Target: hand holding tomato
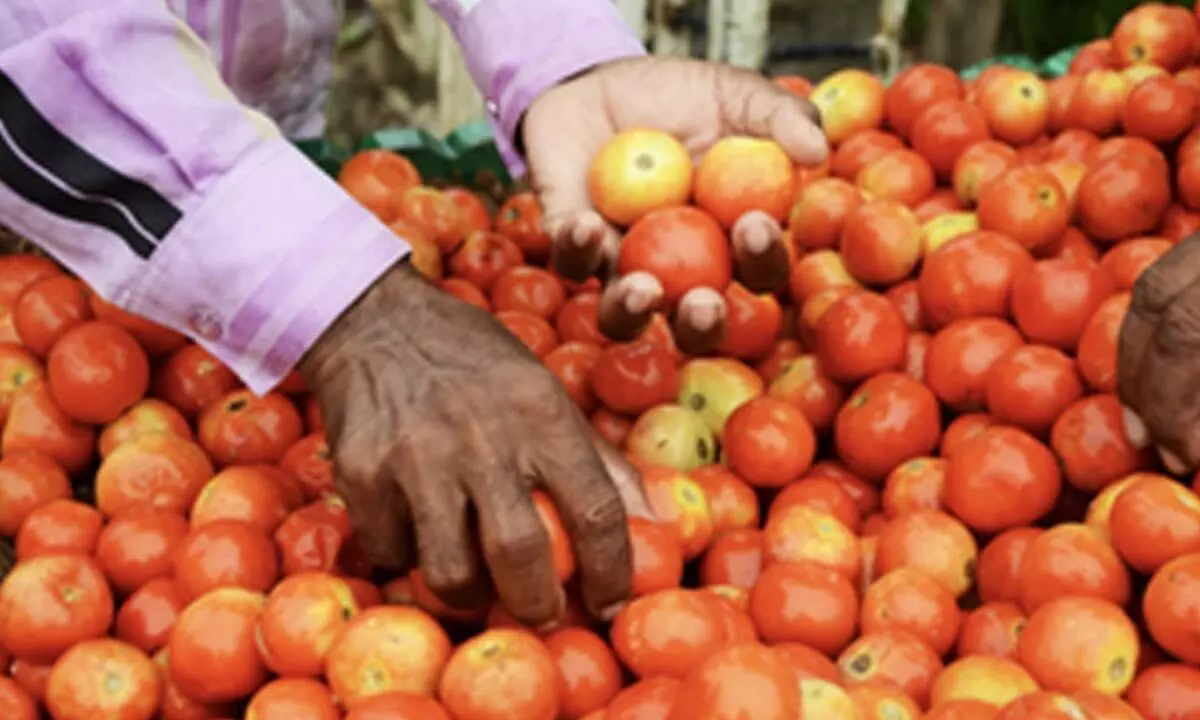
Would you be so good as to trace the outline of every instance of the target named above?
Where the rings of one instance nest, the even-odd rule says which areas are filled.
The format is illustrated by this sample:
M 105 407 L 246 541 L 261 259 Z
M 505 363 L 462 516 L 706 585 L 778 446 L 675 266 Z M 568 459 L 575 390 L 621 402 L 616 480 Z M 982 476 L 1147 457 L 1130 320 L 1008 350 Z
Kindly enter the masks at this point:
M 631 566 L 626 513 L 650 515 L 636 471 L 610 448 L 594 441 L 590 427 L 556 379 L 522 344 L 487 314 L 444 293 L 404 265 L 389 271 L 327 331 L 302 362 L 300 370 L 319 403 L 336 469 L 337 485 L 364 548 L 377 565 L 403 571 L 419 562 L 425 584 L 450 606 L 473 608 L 488 601 L 492 586 L 515 617 L 534 626 L 558 619 L 565 599 L 552 562 L 551 545 L 530 493 L 540 487 L 552 495 L 572 539 L 588 608 L 606 619 L 631 591 Z
M 1118 350 L 1118 393 L 1132 413 L 1126 413 L 1126 430 L 1134 444 L 1144 447 L 1152 440 L 1157 444 L 1164 463 L 1171 472 L 1182 474 L 1200 466 L 1200 233 L 1184 239 L 1143 272 L 1134 286 L 1128 312 L 1121 329 Z
M 760 152 L 752 138 L 771 139 L 789 174 L 793 164 L 814 165 L 826 159 L 827 147 L 815 106 L 757 73 L 728 66 L 680 58 L 645 57 L 608 63 L 541 94 L 526 113 L 522 131 L 534 185 L 545 212 L 545 226 L 551 238 L 553 266 L 574 281 L 600 272 L 611 279 L 600 302 L 600 329 L 617 340 L 636 338 L 656 310 L 674 311 L 675 338 L 683 350 L 697 354 L 714 350 L 722 337 L 727 309 L 722 288 L 703 283 L 722 261 L 728 266 L 731 259 L 712 253 L 711 231 L 686 218 L 700 251 L 677 261 L 681 272 L 700 270 L 679 296 L 671 290 L 674 279 L 629 268 L 639 266 L 622 252 L 622 237 L 596 208 L 595 194 L 608 191 L 625 193 L 607 218 L 628 225 L 649 193 L 675 205 L 684 205 L 692 191 L 692 164 L 721 141 L 742 135 L 713 164 Z M 794 199 L 791 189 L 781 198 L 782 211 L 721 212 L 737 208 L 738 180 L 718 177 L 709 183 L 713 202 L 706 205 L 699 186 L 705 167 L 697 167 L 696 202 L 718 220 L 732 250 L 732 267 L 742 283 L 755 292 L 775 291 L 785 285 L 788 256 L 780 226 Z M 639 147 L 614 148 L 611 171 L 617 175 L 610 184 L 588 175 L 595 156 L 618 135 L 640 130 L 629 139 Z M 654 180 L 638 163 L 654 161 Z M 716 166 L 709 175 L 723 175 Z

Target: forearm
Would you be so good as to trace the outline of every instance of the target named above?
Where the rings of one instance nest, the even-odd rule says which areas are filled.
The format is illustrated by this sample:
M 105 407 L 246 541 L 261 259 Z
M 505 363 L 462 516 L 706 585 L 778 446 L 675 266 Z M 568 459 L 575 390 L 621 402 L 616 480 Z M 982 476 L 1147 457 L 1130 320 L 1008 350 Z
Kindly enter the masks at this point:
M 483 95 L 502 153 L 515 175 L 523 174 L 524 168 L 516 149 L 515 135 L 524 112 L 537 96 L 570 76 L 607 61 L 645 54 L 645 47 L 622 18 L 612 0 L 428 0 L 454 31 L 473 79 Z
M 108 298 L 127 309 L 189 334 L 230 366 L 256 391 L 269 389 L 375 278 L 406 253 L 406 246 L 297 152 L 264 117 L 245 109 L 222 82 L 203 45 L 163 4 L 142 0 L 57 0 L 8 0 L 0 6 L 0 221 L 36 242 Z

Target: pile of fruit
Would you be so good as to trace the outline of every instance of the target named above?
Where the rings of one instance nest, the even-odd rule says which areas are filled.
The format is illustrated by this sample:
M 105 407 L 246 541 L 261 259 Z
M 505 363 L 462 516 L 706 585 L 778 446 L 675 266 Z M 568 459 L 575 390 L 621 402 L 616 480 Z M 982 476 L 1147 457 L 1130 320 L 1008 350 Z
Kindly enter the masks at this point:
M 423 585 L 419 572 L 382 579 L 364 558 L 335 487 L 319 412 L 295 374 L 267 397 L 255 397 L 199 345 L 108 304 L 48 259 L 28 254 L 0 257 L 0 529 L 16 560 L 0 586 L 0 719 L 143 720 L 439 720 L 907 720 L 1171 720 L 1200 717 L 1200 502 L 1195 479 L 1171 476 L 1153 450 L 1128 440 L 1116 391 L 1116 339 L 1138 275 L 1200 224 L 1200 18 L 1181 8 L 1145 4 L 1077 56 L 1067 76 L 1052 80 L 997 65 L 968 83 L 943 66 L 915 65 L 886 88 L 866 73 L 844 70 L 811 89 L 801 77 L 779 80 L 819 106 L 832 151 L 823 167 L 794 169 L 774 144 L 737 138 L 716 144 L 695 171 L 670 138 L 646 132 L 620 136 L 608 152 L 646 162 L 597 162 L 591 177 L 598 207 L 654 252 L 629 253 L 630 267 L 655 274 L 672 300 L 695 286 L 717 289 L 728 304 L 727 333 L 715 357 L 686 357 L 661 313 L 634 342 L 611 342 L 597 327 L 600 282 L 570 283 L 546 267 L 549 245 L 534 196 L 517 193 L 495 212 L 469 190 L 427 188 L 407 160 L 384 151 L 361 152 L 342 170 L 341 184 L 413 245 L 413 265 L 448 292 L 492 313 L 555 373 L 600 434 L 639 465 L 657 522 L 631 518 L 635 597 L 606 628 L 574 610 L 563 626 L 540 633 L 518 627 L 503 607 L 449 608 Z M 792 258 L 786 289 L 756 294 L 732 279 L 728 227 L 751 209 L 778 220 Z M 548 498 L 536 497 L 567 590 L 575 571 L 569 538 Z

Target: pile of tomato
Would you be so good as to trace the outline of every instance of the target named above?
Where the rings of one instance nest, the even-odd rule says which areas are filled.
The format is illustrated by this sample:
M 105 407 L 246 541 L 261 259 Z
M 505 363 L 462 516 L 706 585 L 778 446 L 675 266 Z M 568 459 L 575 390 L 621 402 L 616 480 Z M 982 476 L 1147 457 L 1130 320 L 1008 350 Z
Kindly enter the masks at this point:
M 1146 3 L 1076 57 L 1067 76 L 1047 81 L 1025 71 L 997 65 L 968 83 L 944 66 L 911 66 L 886 87 L 862 71 L 841 71 L 812 88 L 800 77 L 779 80 L 819 106 L 832 151 L 822 167 L 792 167 L 776 145 L 737 137 L 717 144 L 695 169 L 670 139 L 650 132 L 625 134 L 597 158 L 590 181 L 597 206 L 639 240 L 669 251 L 630 260 L 659 278 L 672 300 L 693 286 L 713 287 L 726 298 L 728 331 L 716 355 L 692 358 L 679 351 L 663 313 L 633 342 L 613 342 L 598 330 L 599 282 L 571 283 L 547 268 L 549 245 L 533 195 L 515 194 L 497 210 L 467 189 L 426 187 L 407 160 L 381 150 L 359 153 L 342 171 L 341 184 L 414 246 L 413 265 L 448 292 L 491 313 L 555 373 L 598 432 L 639 466 L 656 521 L 630 519 L 635 596 L 606 627 L 574 608 L 558 628 L 522 629 L 502 607 L 448 608 L 423 585 L 419 572 L 383 578 L 363 556 L 336 488 L 319 411 L 294 373 L 269 395 L 255 397 L 216 358 L 178 334 L 119 310 L 48 259 L 30 254 L 0 257 L 0 530 L 17 560 L 0 585 L 0 716 L 6 720 L 196 720 L 243 717 L 255 720 L 916 720 L 1172 720 L 1200 717 L 1200 499 L 1195 478 L 1172 476 L 1151 447 L 1129 440 L 1116 387 L 1116 340 L 1137 277 L 1200 224 L 1200 14 Z M 792 257 L 786 289 L 755 294 L 732 278 L 729 227 L 747 210 L 778 220 Z M 548 497 L 536 495 L 560 578 L 571 592 L 575 563 L 567 533 Z

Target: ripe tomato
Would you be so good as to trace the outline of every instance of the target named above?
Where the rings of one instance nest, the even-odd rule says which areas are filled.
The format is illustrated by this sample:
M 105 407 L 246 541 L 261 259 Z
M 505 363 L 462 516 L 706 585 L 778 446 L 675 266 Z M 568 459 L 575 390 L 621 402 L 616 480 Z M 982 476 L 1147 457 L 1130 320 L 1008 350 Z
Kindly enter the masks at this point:
M 570 297 L 561 306 L 554 320 L 554 325 L 561 342 L 565 343 L 575 341 L 601 346 L 608 345 L 612 341 L 600 331 L 598 325 L 598 310 L 600 293 L 592 291 L 584 291 Z
M 835 301 L 821 317 L 816 327 L 816 354 L 821 367 L 834 381 L 855 382 L 874 374 L 902 367 L 906 352 L 908 331 L 903 317 L 893 304 L 883 295 L 865 291 L 857 291 Z
M 805 416 L 797 407 L 779 398 L 765 396 L 750 400 L 734 411 L 725 424 L 723 439 L 726 462 L 737 475 L 756 487 L 781 487 L 798 478 L 811 466 L 816 451 L 816 439 L 811 425 Z
M 949 68 L 931 63 L 917 63 L 903 70 L 894 78 L 884 93 L 885 120 L 901 137 L 911 138 L 917 119 L 926 108 L 942 100 L 951 99 L 962 99 L 965 95 L 965 87 L 959 75 Z
M 977 214 L 982 229 L 1006 234 L 1035 254 L 1049 248 L 1067 228 L 1071 219 L 1071 206 L 1060 182 L 1053 173 L 1043 167 L 1019 166 L 1008 169 L 979 190 Z
M 452 277 L 457 277 L 469 282 L 485 292 L 490 290 L 491 285 L 504 270 L 521 265 L 524 261 L 524 254 L 516 242 L 500 232 L 477 231 L 469 234 L 449 258 L 448 267 Z
M 494 226 L 495 231 L 515 245 L 518 258 L 522 256 L 535 260 L 542 260 L 549 256 L 551 239 L 543 230 L 543 211 L 533 192 L 521 192 L 512 196 L 502 204 L 496 214 Z
M 6 452 L 0 453 L 0 536 L 14 537 L 29 514 L 39 507 L 54 500 L 71 498 L 72 493 L 70 481 L 63 469 L 49 456 L 35 451 Z
M 764 720 L 788 720 L 799 716 L 800 692 L 788 664 L 770 648 L 756 644 L 743 644 L 727 647 L 709 657 L 684 677 L 678 691 L 678 696 L 666 720 L 717 720 L 734 717 L 751 717 Z M 752 682 L 755 692 L 745 692 L 744 688 Z
M 846 180 L 839 178 L 826 178 L 812 181 L 800 191 L 788 217 L 788 226 L 794 246 L 799 250 L 831 249 L 837 246 L 846 216 L 862 202 L 862 194 L 856 187 Z M 850 146 L 848 142 L 839 152 Z
M 917 285 L 920 304 L 925 315 L 937 328 L 968 317 L 990 316 L 1001 318 L 1007 316 L 1014 278 L 1034 263 L 1026 249 L 1006 235 L 989 231 L 976 231 L 953 239 L 925 258 Z
M 79 280 L 61 273 L 52 273 L 39 280 L 29 284 L 12 306 L 13 322 L 21 343 L 38 357 L 45 357 L 56 342 L 66 331 L 93 318 L 90 302 L 91 291 Z
M 962 619 L 956 597 L 940 583 L 915 569 L 900 567 L 873 582 L 863 595 L 861 615 L 859 623 L 863 633 L 891 630 L 903 630 L 911 633 L 926 642 L 940 655 L 946 655 L 954 645 Z
M 1200 551 L 1200 499 L 1188 488 L 1166 477 L 1146 474 L 1140 477 L 1119 493 L 1113 501 L 1108 520 L 1108 527 L 1113 545 L 1127 564 L 1143 574 L 1153 574 L 1173 559 Z
M 496 717 L 504 713 L 531 720 L 554 720 L 558 715 L 561 704 L 557 691 L 558 673 L 552 652 L 533 634 L 519 629 L 498 628 L 487 630 L 461 644 L 448 659 L 439 686 L 439 695 L 449 714 L 462 720 L 483 720 Z
M 425 696 L 433 696 L 451 653 L 450 640 L 440 625 L 424 611 L 409 607 L 383 605 L 364 610 L 351 620 L 333 643 L 326 656 L 325 676 L 338 698 L 351 710 L 360 701 L 370 696 L 399 691 Z M 378 674 L 374 668 L 384 668 L 385 672 Z
M 47 682 L 45 704 L 53 717 L 63 720 L 86 720 L 106 715 L 124 720 L 149 720 L 157 715 L 163 690 L 160 675 L 150 658 L 140 650 L 120 641 L 105 638 L 83 641 L 66 651 L 54 665 Z
M 1136 627 L 1118 606 L 1101 599 L 1078 596 L 1069 596 L 1050 601 L 1032 613 L 1018 640 L 1018 659 L 1045 689 L 1062 692 L 1093 690 L 1112 695 L 1119 695 L 1127 689 L 1133 680 L 1137 665 L 1139 644 Z
M 860 578 L 863 566 L 862 552 L 854 533 L 831 513 L 805 505 L 793 504 L 784 506 L 769 515 L 763 531 L 764 552 L 769 564 L 776 563 L 812 562 L 835 570 L 854 582 Z
M 37 720 L 39 710 L 34 698 L 28 693 L 14 680 L 4 676 L 0 676 L 0 715 L 9 720 Z
M 984 114 L 991 133 L 1000 140 L 1016 146 L 1029 144 L 1043 135 L 1047 128 L 1050 114 L 1050 95 L 1046 84 L 1038 75 L 1026 70 L 1013 69 L 1000 75 L 980 92 L 977 102 Z
M 762 532 L 754 528 L 738 528 L 719 534 L 712 545 L 703 556 L 700 568 L 700 581 L 703 586 L 730 586 L 747 590 L 752 589 L 758 580 L 763 567 Z
M 1170 178 L 1165 166 L 1144 156 L 1125 154 L 1099 161 L 1089 169 L 1080 185 L 1077 198 L 1079 221 L 1083 230 L 1099 240 L 1117 240 L 1151 231 L 1159 225 L 1170 204 L 1171 198 Z
M 915 216 L 904 204 L 892 199 L 880 199 L 860 205 L 847 215 L 841 236 L 840 251 L 847 270 L 860 283 L 875 286 L 889 285 L 905 279 L 916 266 L 921 254 L 920 234 L 921 228 Z
M 202 411 L 242 384 L 228 368 L 199 345 L 189 344 L 176 351 L 159 367 L 154 380 L 155 394 L 165 400 L 189 418 L 195 418 Z
M 197 495 L 214 472 L 212 464 L 203 449 L 197 443 L 169 434 L 143 436 L 118 446 L 101 462 L 95 481 L 96 504 L 101 513 L 109 517 L 140 504 L 147 504 L 184 514 L 189 511 Z
M 951 408 L 961 411 L 968 411 L 981 407 L 986 397 L 988 376 L 996 361 L 1012 349 L 1023 344 L 1023 340 L 1015 328 L 1000 319 L 984 317 L 974 317 L 955 321 L 942 328 L 933 336 L 927 349 L 925 366 L 926 382 L 940 400 Z
M 717 651 L 726 642 L 726 635 L 715 610 L 715 605 L 705 599 L 701 590 L 667 589 L 632 600 L 616 615 L 610 632 L 613 648 L 625 665 L 640 679 L 667 676 L 680 678 Z M 672 623 L 657 622 L 659 617 L 673 617 Z
M 53 662 L 68 649 L 83 641 L 104 636 L 114 617 L 114 601 L 109 587 L 99 567 L 87 556 L 76 554 L 61 554 L 36 557 L 17 563 L 0 584 L 0 643 L 15 656 L 33 663 L 47 664 Z
M 90 505 L 72 499 L 55 499 L 38 507 L 27 516 L 16 537 L 14 543 L 17 559 L 22 560 L 37 556 L 70 553 L 91 555 L 96 547 L 97 540 L 104 523 L 103 517 Z
M 172 579 L 161 577 L 149 581 L 128 595 L 122 603 L 115 617 L 115 622 L 112 632 L 112 636 L 148 653 L 155 652 L 166 646 L 179 617 L 187 604 Z
M 547 320 L 552 320 L 564 303 L 566 294 L 561 281 L 551 272 L 542 268 L 527 266 L 513 266 L 502 271 L 495 279 L 490 289 L 490 294 L 492 305 L 496 311 L 514 310 L 528 312 Z
M 560 343 L 553 327 L 543 318 L 533 313 L 517 310 L 503 310 L 496 313 L 495 319 L 519 340 L 535 357 L 543 358 Z
M 300 717 L 315 720 L 341 720 L 342 714 L 327 686 L 316 680 L 304 678 L 281 678 L 269 682 L 257 691 L 250 700 L 246 708 L 245 715 L 246 720 L 287 720 Z
M 911 132 L 910 141 L 914 149 L 928 160 L 938 176 L 944 179 L 951 179 L 958 157 L 971 145 L 991 137 L 985 114 L 978 107 L 960 98 L 946 98 L 927 106 L 915 120 Z
M 837 655 L 855 636 L 859 603 L 854 584 L 843 573 L 811 562 L 786 562 L 772 564 L 765 568 L 750 592 L 749 613 L 761 637 L 768 643 L 792 642 L 800 643 L 829 655 Z
M 904 374 L 890 372 L 873 376 L 861 385 L 849 398 L 838 414 L 834 427 L 834 441 L 840 457 L 854 474 L 869 481 L 880 481 L 902 462 L 932 452 L 937 445 L 940 431 L 940 409 L 935 397 L 928 387 Z
M 931 694 L 931 702 L 936 707 L 946 704 L 965 701 L 984 702 L 992 706 L 992 713 L 989 717 L 994 717 L 1000 708 L 1021 697 L 1037 692 L 1039 688 L 1037 683 L 1021 665 L 1012 660 L 995 656 L 979 655 L 960 658 L 948 665 L 935 682 Z
M 266 532 L 247 522 L 236 520 L 217 520 L 193 529 L 179 548 L 175 564 L 175 580 L 185 598 L 192 600 L 217 588 L 234 587 L 263 592 L 267 591 L 278 579 L 279 571 L 275 548 Z
M 883 513 L 890 518 L 920 510 L 941 510 L 944 490 L 946 459 L 921 456 L 906 461 L 896 466 L 886 477 L 882 499 Z
M 732 262 L 729 242 L 718 221 L 704 211 L 691 207 L 680 207 L 658 210 L 647 214 L 630 228 L 623 239 L 617 261 L 620 275 L 642 270 L 652 275 L 662 284 L 666 306 L 673 307 L 686 292 L 697 287 L 707 287 L 721 292 L 729 284 L 732 274 Z
M 592 372 L 603 352 L 599 346 L 583 342 L 566 342 L 545 355 L 542 359 L 545 366 L 559 379 L 567 393 L 583 412 L 588 413 L 593 411 L 597 403 L 592 387 L 591 378 Z
M 989 602 L 981 605 L 963 616 L 955 650 L 958 657 L 963 658 L 975 655 L 987 655 L 1011 659 L 1015 658 L 1018 637 L 1027 617 L 1017 604 L 1006 602 Z
M 718 348 L 720 355 L 751 361 L 761 359 L 769 353 L 776 343 L 783 325 L 783 312 L 775 295 L 767 293 L 753 293 L 738 281 L 732 281 L 723 292 L 727 310 L 725 333 Z
M 837 663 L 845 686 L 852 689 L 862 685 L 888 684 L 897 687 L 922 707 L 927 706 L 933 681 L 942 669 L 942 662 L 933 649 L 918 637 L 902 630 L 885 630 L 863 634 L 838 655 Z
M 1021 430 L 1003 426 L 990 429 L 962 443 L 949 459 L 946 472 L 945 504 L 952 512 L 971 528 L 983 532 L 992 532 L 1036 522 L 1053 508 L 1062 487 L 1062 476 L 1053 453 L 1045 445 Z
M 421 184 L 421 177 L 413 164 L 406 158 L 389 150 L 378 148 L 358 152 L 343 165 L 338 176 L 338 183 L 352 196 L 385 223 L 395 218 L 397 198 L 406 190 Z
M 852 68 L 838 71 L 827 77 L 816 86 L 809 95 L 809 99 L 817 108 L 820 114 L 822 127 L 830 144 L 835 147 L 857 132 L 868 129 L 879 128 L 884 118 L 884 87 L 880 80 L 873 75 L 863 70 Z
M 1042 434 L 1049 430 L 1065 409 L 1083 395 L 1084 388 L 1074 361 L 1062 351 L 1042 345 L 1022 345 L 1011 350 L 996 361 L 990 374 L 986 392 L 986 409 L 1001 423 L 1010 424 L 1036 434 Z
M 80 473 L 90 465 L 94 455 L 95 439 L 96 434 L 94 428 L 71 420 L 56 404 L 46 384 L 36 384 L 15 396 L 0 438 L 0 454 L 6 456 L 13 452 L 34 451 L 49 456 L 69 474 Z
M 673 531 L 660 522 L 631 517 L 628 522 L 632 564 L 632 597 L 639 597 L 653 594 L 661 590 L 678 587 L 682 579 L 684 562 L 682 549 Z
M 74 420 L 94 424 L 103 424 L 115 421 L 123 412 L 142 398 L 149 386 L 149 362 L 146 353 L 130 334 L 118 326 L 101 321 L 82 322 L 63 333 L 50 351 L 47 361 L 47 375 L 52 396 L 63 411 Z
M 1099 598 L 1123 607 L 1130 597 L 1130 573 L 1106 536 L 1093 527 L 1083 524 L 1069 523 L 1054 526 L 1031 540 L 1023 553 L 1019 574 L 1021 590 L 1021 604 L 1026 613 L 1031 613 L 1052 600 L 1068 596 L 1085 596 Z
M 874 128 L 868 128 L 856 132 L 849 137 L 834 150 L 829 161 L 833 179 L 854 182 L 864 168 L 893 150 L 904 149 L 906 146 L 903 140 L 895 134 Z M 861 198 L 861 194 L 854 186 L 847 183 L 844 187 L 855 188 L 855 194 Z M 819 184 L 821 180 L 814 180 L 803 189 Z
M 151 434 L 170 433 L 189 440 L 193 439 L 192 429 L 187 420 L 178 410 L 163 401 L 148 397 L 136 403 L 101 432 L 98 442 L 98 447 L 101 457 L 107 456 L 116 446 L 133 439 Z
M 856 186 L 868 197 L 878 200 L 890 200 L 912 207 L 929 197 L 935 189 L 936 181 L 933 168 L 927 160 L 919 154 L 906 148 L 891 151 L 870 163 L 855 178 Z
M 636 414 L 674 398 L 679 391 L 679 375 L 674 358 L 669 350 L 656 343 L 645 341 L 609 345 L 603 350 L 592 371 L 591 382 L 596 395 L 606 407 L 620 413 Z
M 349 587 L 340 579 L 325 572 L 305 572 L 286 577 L 269 591 L 259 621 L 259 649 L 266 666 L 279 676 L 299 678 L 319 676 L 323 671 L 325 660 L 336 637 L 359 612 L 359 607 Z
M 487 312 L 492 312 L 492 307 L 487 297 L 480 288 L 466 280 L 455 277 L 442 279 L 439 285 L 442 290 L 469 304 Z
M 622 688 L 621 671 L 612 650 L 603 639 L 591 631 L 580 628 L 566 628 L 548 635 L 543 641 L 557 668 L 558 694 L 560 701 L 559 716 L 567 718 L 582 718 L 588 713 L 605 707 Z
M 644 129 L 631 129 L 616 134 L 597 151 L 588 170 L 588 190 L 593 204 L 604 217 L 619 225 L 630 226 L 649 211 L 686 204 L 692 191 L 693 167 L 689 152 L 674 136 L 660 130 Z
M 877 574 L 881 577 L 900 567 L 911 567 L 939 582 L 957 597 L 961 597 L 972 587 L 978 551 L 974 537 L 962 522 L 945 512 L 933 511 L 918 511 L 891 519 L 879 534 L 879 543 L 875 561 Z M 932 547 L 940 548 L 937 553 L 929 553 Z
M 466 188 L 453 186 L 442 189 L 442 194 L 453 201 L 458 207 L 462 214 L 465 231 L 469 232 L 477 230 L 490 230 L 492 225 L 491 214 L 487 204 L 479 195 Z
M 303 421 L 294 404 L 282 394 L 272 393 L 259 397 L 247 390 L 235 390 L 204 410 L 198 422 L 198 440 L 219 467 L 234 464 L 273 463 L 279 461 L 290 446 L 301 438 L 303 431 Z

